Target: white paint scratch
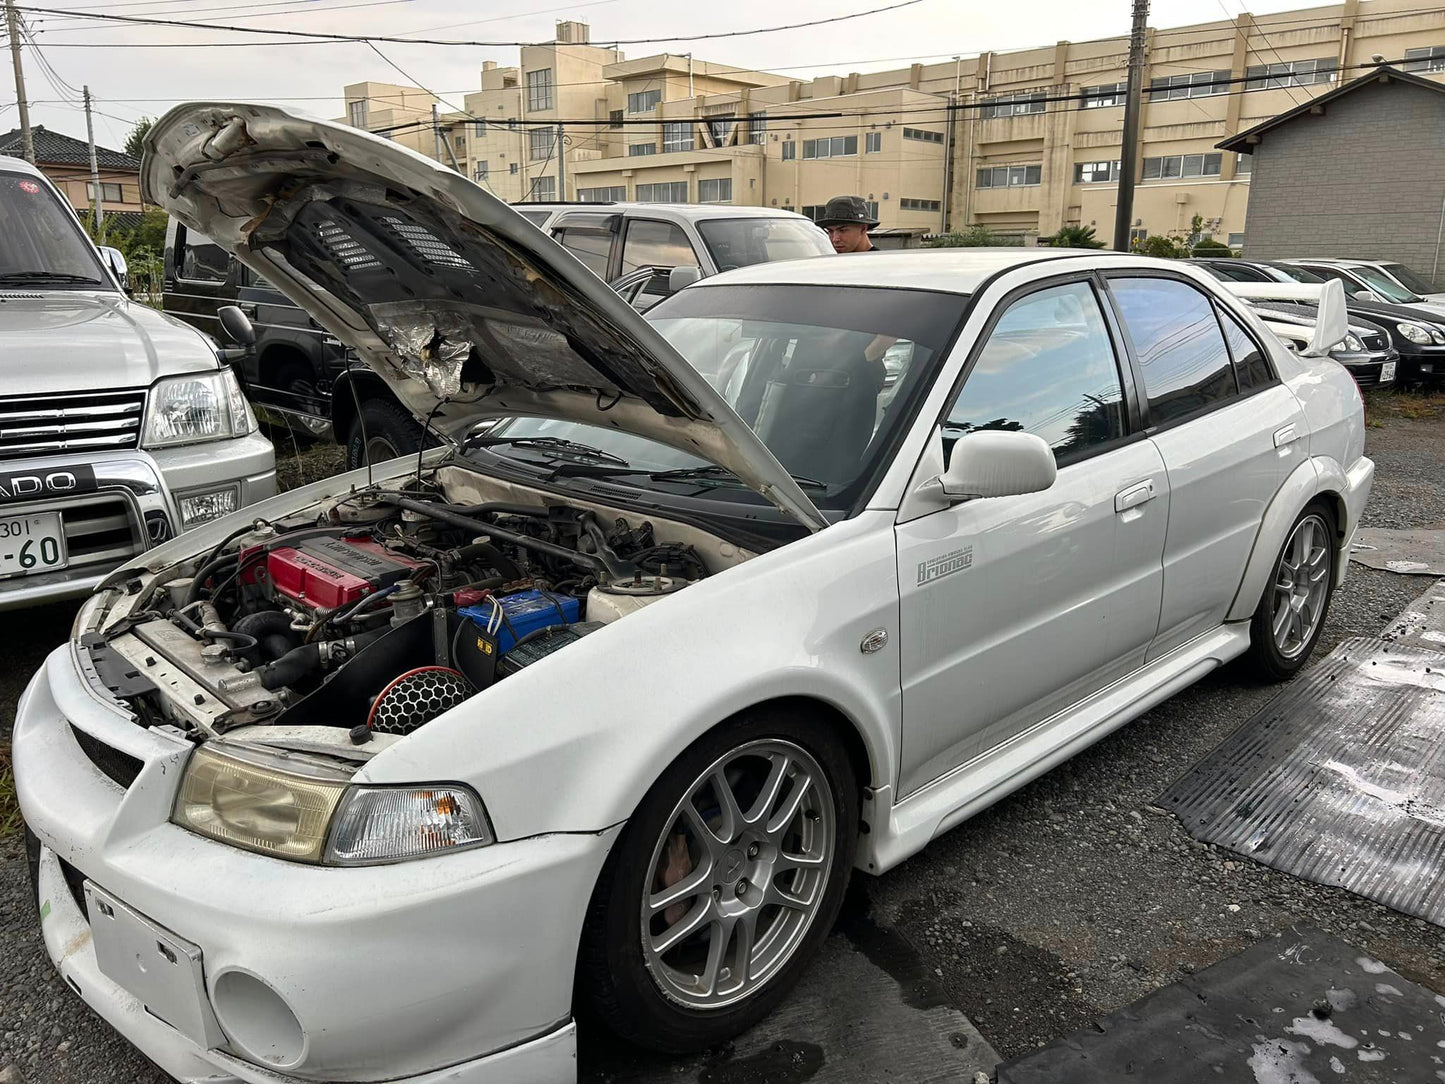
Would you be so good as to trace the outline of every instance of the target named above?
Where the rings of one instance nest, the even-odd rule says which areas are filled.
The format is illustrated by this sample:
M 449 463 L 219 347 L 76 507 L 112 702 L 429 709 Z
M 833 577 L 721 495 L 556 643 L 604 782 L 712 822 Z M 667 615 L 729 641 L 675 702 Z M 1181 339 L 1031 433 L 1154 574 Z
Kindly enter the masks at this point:
M 1348 1050 L 1353 1049 L 1359 1045 L 1359 1041 L 1346 1033 L 1329 1020 L 1321 1020 L 1309 1014 L 1294 1019 L 1291 1025 L 1284 1029 L 1288 1033 L 1310 1039 L 1321 1045 L 1332 1045 Z

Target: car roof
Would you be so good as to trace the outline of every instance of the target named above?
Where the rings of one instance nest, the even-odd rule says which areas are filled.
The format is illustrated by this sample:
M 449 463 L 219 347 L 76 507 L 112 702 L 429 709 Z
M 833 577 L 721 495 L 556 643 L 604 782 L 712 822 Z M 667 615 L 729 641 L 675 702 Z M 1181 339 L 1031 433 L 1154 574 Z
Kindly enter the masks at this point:
M 714 204 L 650 203 L 632 201 L 619 201 L 608 203 L 574 203 L 553 205 L 559 213 L 571 213 L 606 214 L 610 213 L 645 214 L 655 217 L 667 217 L 676 220 L 696 221 L 710 219 L 755 218 L 788 218 L 811 222 L 807 217 L 790 210 L 779 208 Z M 526 209 L 528 205 L 512 205 L 518 209 Z
M 20 158 L 10 156 L 0 155 L 0 170 L 28 174 L 35 177 L 44 177 L 43 173 L 34 166 Z
M 1314 264 L 1344 268 L 1366 266 L 1375 266 L 1392 261 L 1386 261 L 1352 258 L 1297 257 L 1276 261 L 1291 264 Z
M 1023 265 L 1089 256 L 1103 266 L 1125 261 L 1129 266 L 1177 269 L 1188 265 L 1186 261 L 1171 261 L 1101 250 L 1009 247 L 1005 248 L 956 248 L 893 250 L 758 263 L 702 279 L 688 289 L 747 284 L 774 284 L 882 287 L 920 289 L 969 295 L 993 275 Z

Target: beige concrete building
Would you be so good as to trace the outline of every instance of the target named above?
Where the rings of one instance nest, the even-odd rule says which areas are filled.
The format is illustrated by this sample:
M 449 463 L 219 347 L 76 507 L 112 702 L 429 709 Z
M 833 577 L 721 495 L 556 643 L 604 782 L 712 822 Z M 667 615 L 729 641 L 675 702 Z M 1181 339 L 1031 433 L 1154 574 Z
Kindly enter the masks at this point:
M 443 109 L 434 132 L 431 96 L 412 88 L 367 82 L 346 87 L 348 121 L 392 136 L 457 168 L 509 201 L 565 199 L 710 202 L 788 208 L 814 216 L 832 195 L 857 192 L 874 204 L 883 227 L 936 231 L 979 225 L 1007 235 L 1049 235 L 1065 224 L 1093 225 L 1102 241 L 1111 240 L 1118 182 L 1127 37 L 1055 45 L 872 73 L 853 73 L 800 80 L 669 54 L 634 59 L 589 44 L 587 24 L 564 22 L 554 43 L 522 48 L 517 68 L 483 65 L 480 90 L 466 96 L 464 114 Z M 1197 213 L 1208 236 L 1237 245 L 1243 242 L 1249 161 L 1214 149 L 1217 142 L 1353 77 L 1376 55 L 1428 76 L 1445 75 L 1445 9 L 1404 0 L 1348 0 L 1329 6 L 1149 31 L 1134 218 L 1136 234 L 1186 234 Z

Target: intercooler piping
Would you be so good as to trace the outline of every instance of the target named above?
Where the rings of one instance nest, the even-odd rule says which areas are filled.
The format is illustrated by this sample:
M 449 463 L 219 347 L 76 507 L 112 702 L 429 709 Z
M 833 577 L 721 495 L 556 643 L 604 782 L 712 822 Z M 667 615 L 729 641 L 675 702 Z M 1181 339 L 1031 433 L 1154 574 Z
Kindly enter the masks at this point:
M 602 557 L 584 553 L 518 532 L 511 531 L 489 522 L 452 511 L 444 506 L 398 495 L 388 498 L 397 506 L 479 534 L 484 534 L 561 559 L 592 572 L 613 577 L 630 574 L 630 569 L 621 571 L 612 569 Z

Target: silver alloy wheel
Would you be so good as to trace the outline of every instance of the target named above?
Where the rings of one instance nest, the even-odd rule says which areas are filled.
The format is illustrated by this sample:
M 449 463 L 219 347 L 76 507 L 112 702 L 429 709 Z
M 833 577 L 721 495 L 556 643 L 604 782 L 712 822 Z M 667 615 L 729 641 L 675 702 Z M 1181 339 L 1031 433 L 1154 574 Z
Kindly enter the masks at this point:
M 1311 641 L 1321 621 L 1328 590 L 1330 568 L 1327 526 L 1319 515 L 1310 514 L 1298 522 L 1285 545 L 1276 571 L 1271 625 L 1275 646 L 1285 658 L 1292 659 L 1300 655 Z
M 781 970 L 801 943 L 823 902 L 838 838 L 832 786 L 817 760 L 799 745 L 779 739 L 762 739 L 744 744 L 719 758 L 695 779 L 673 810 L 655 846 L 641 896 L 641 931 L 644 963 L 666 998 L 690 1009 L 721 1009 L 747 998 Z

